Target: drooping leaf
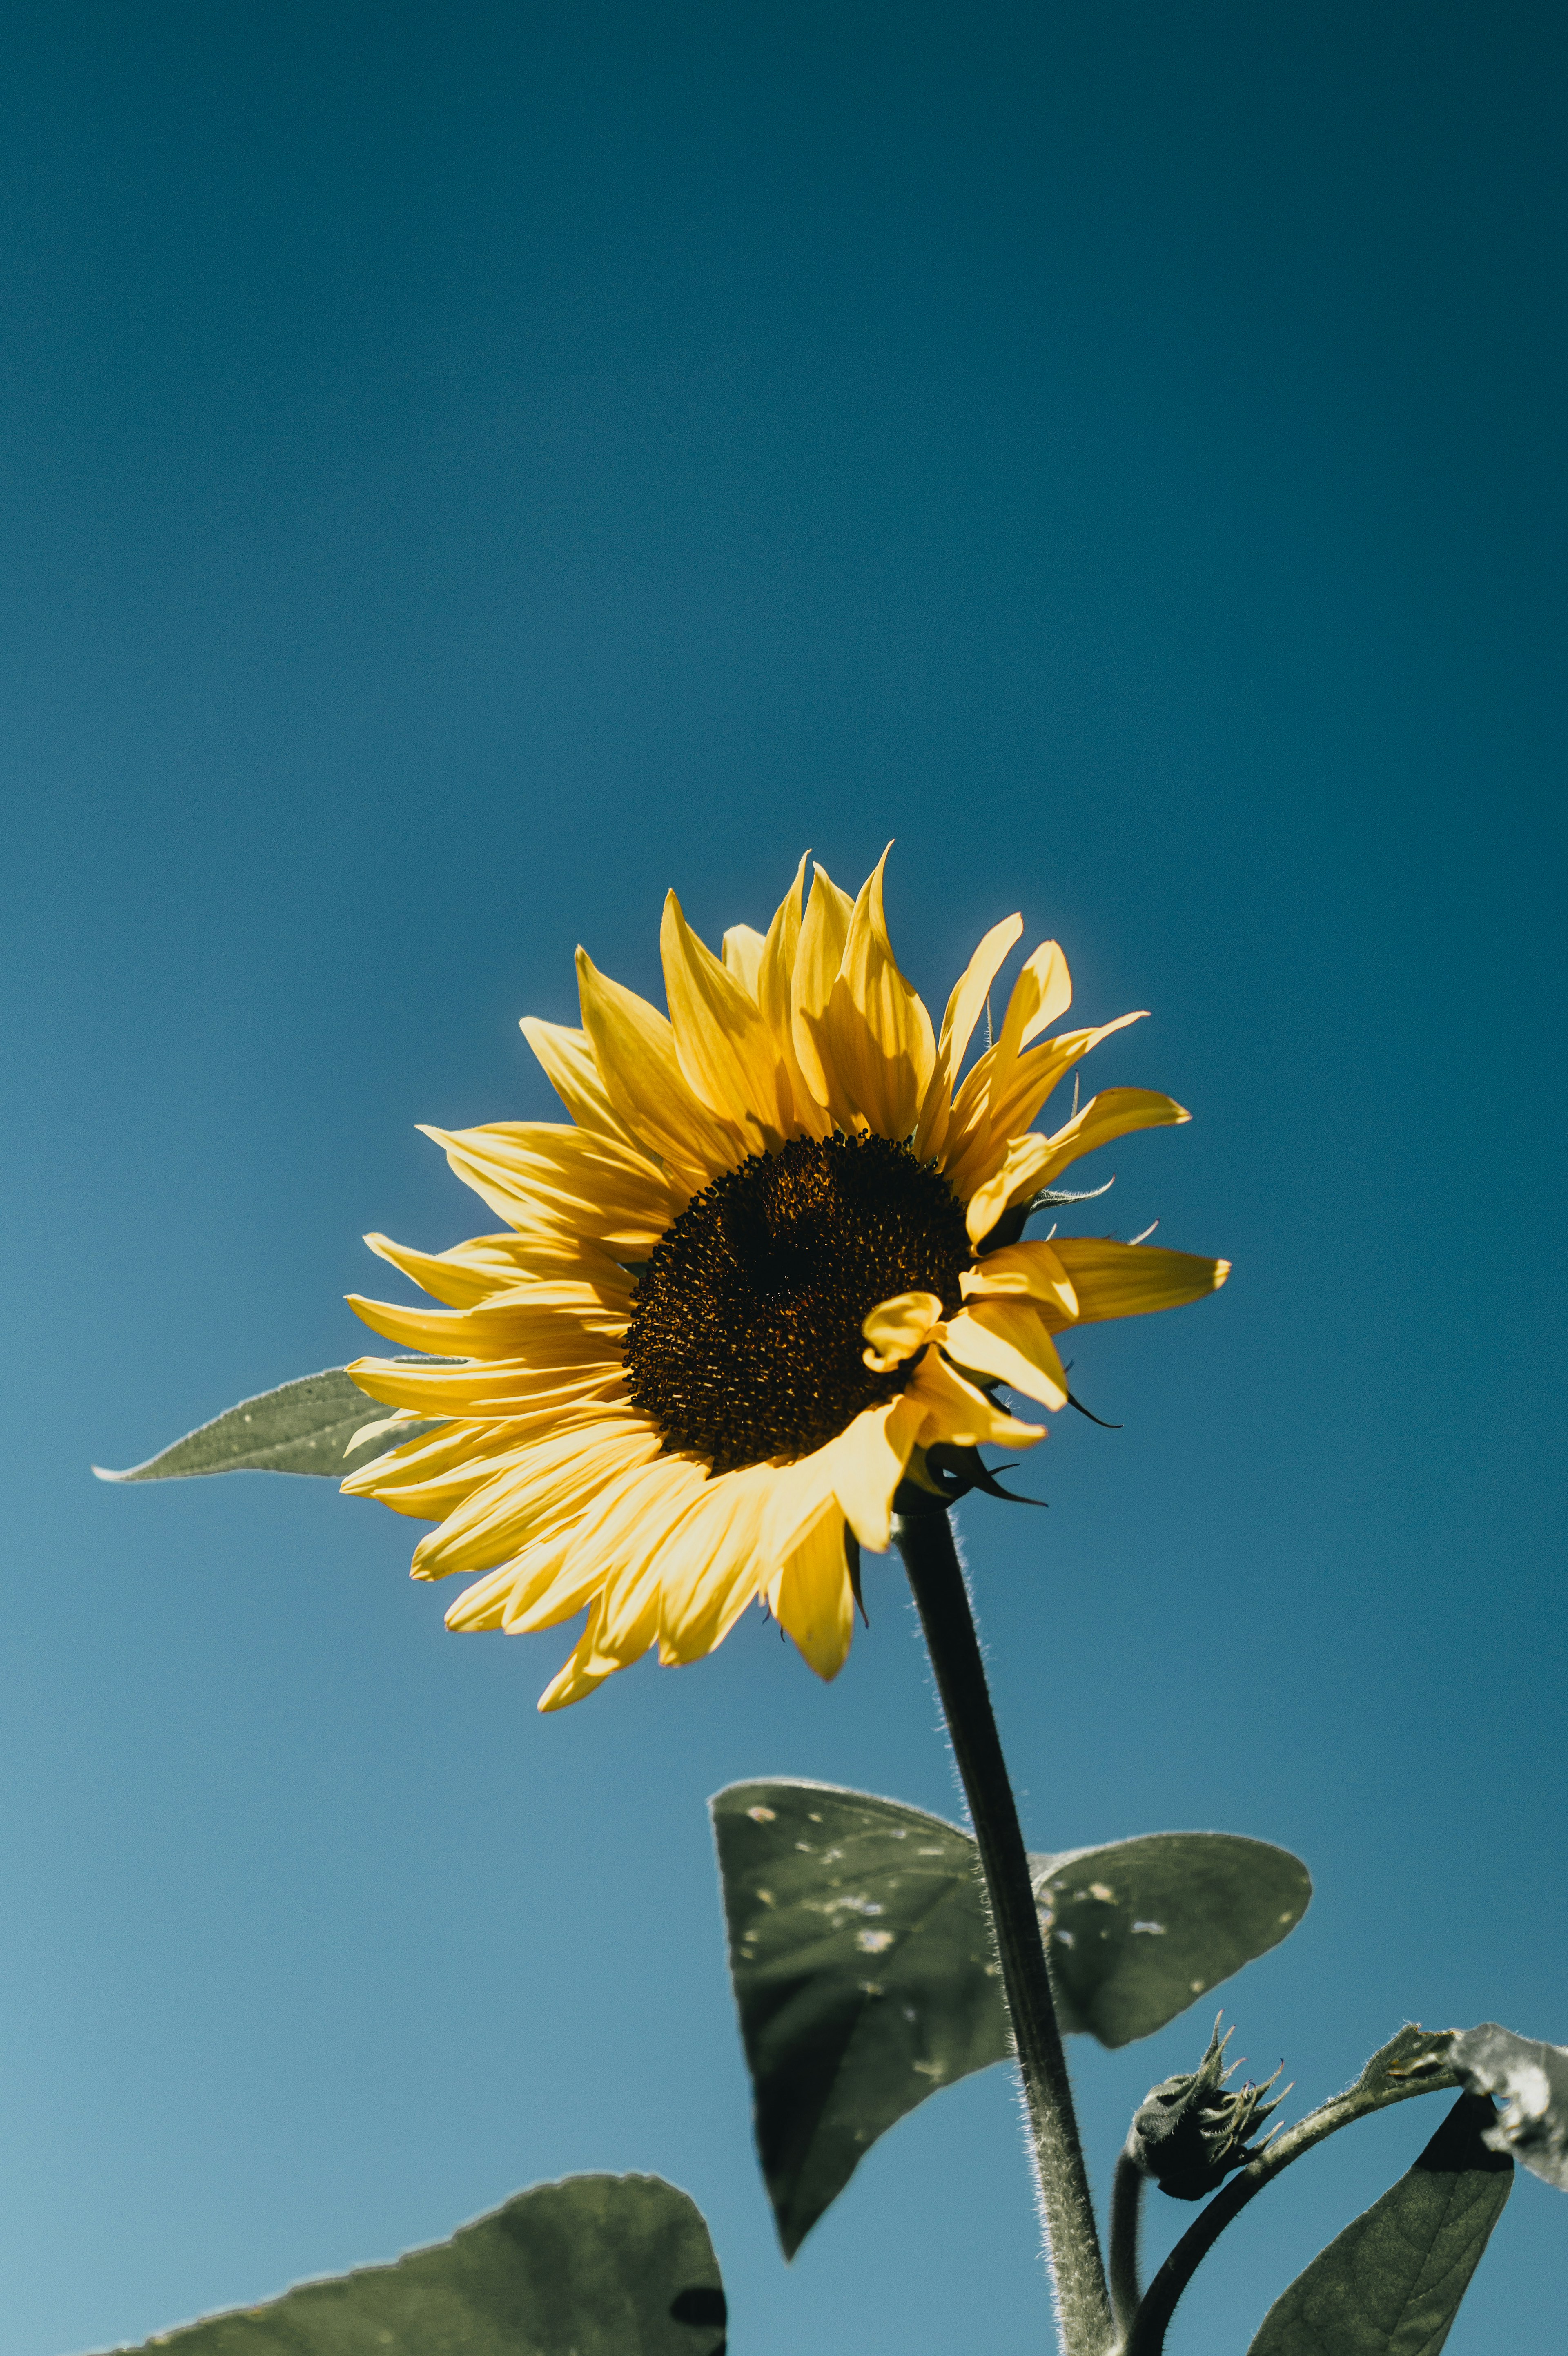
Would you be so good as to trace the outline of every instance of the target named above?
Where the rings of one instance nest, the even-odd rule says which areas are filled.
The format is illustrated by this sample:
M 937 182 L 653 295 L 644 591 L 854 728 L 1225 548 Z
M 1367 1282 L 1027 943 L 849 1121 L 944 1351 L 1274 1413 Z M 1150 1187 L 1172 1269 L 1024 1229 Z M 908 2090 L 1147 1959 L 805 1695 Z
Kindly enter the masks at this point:
M 1313 1894 L 1310 1878 L 1300 1859 L 1273 1845 L 1238 1836 L 1165 1832 L 1033 1861 L 1059 2009 L 1065 2028 L 1088 2031 L 1111 2049 L 1150 2035 L 1239 1968 L 1275 1946 L 1300 1921 Z
M 239 1404 L 139 1465 L 119 1472 L 92 1467 L 99 1480 L 131 1483 L 241 1471 L 261 1471 L 344 1477 L 347 1472 L 432 1427 L 430 1423 L 407 1422 L 368 1441 L 346 1462 L 345 1453 L 357 1430 L 385 1419 L 389 1411 L 359 1390 L 344 1369 L 330 1369 L 296 1379 Z
M 729 1931 L 731 1967 L 753 2090 L 758 2151 L 784 2254 L 791 2256 L 878 2136 L 939 2087 L 1007 2057 L 1012 2049 L 971 1837 L 942 1818 L 872 1795 L 782 1778 L 730 1786 L 712 1802 Z M 1034 1860 L 1063 2025 L 1115 2045 L 1153 2032 L 1238 1966 L 1278 1942 L 1307 1908 L 1311 1884 L 1299 1862 L 1268 1845 L 1219 1835 L 1163 1835 Z
M 1523 2038 L 1491 2022 L 1457 2035 L 1449 2049 L 1448 2058 L 1473 2094 L 1498 2096 L 1504 2107 L 1488 2137 L 1495 2149 L 1508 2152 L 1552 2185 L 1568 2191 L 1568 2048 Z
M 1511 2187 L 1512 2161 L 1488 2146 L 1493 2107 L 1485 2098 L 1465 2094 L 1458 2100 L 1408 2173 L 1321 2253 L 1269 2310 L 1248 2356 L 1437 2356 Z
M 703 2218 L 688 2196 L 656 2177 L 586 2175 L 533 2187 L 438 2244 L 340 2277 L 300 2285 L 268 2305 L 220 2314 L 154 2338 L 142 2353 L 171 2349 L 183 2356 L 723 2356 L 726 2310 L 720 2277 Z
M 1008 2037 L 992 1944 L 976 1885 L 974 1842 L 945 1821 L 889 1801 L 816 1784 L 768 1782 L 734 1785 L 715 1797 L 713 1811 L 729 1926 L 731 1966 L 753 2091 L 758 2152 L 784 2254 L 791 2257 L 876 2137 L 937 2087 L 1007 2056 Z

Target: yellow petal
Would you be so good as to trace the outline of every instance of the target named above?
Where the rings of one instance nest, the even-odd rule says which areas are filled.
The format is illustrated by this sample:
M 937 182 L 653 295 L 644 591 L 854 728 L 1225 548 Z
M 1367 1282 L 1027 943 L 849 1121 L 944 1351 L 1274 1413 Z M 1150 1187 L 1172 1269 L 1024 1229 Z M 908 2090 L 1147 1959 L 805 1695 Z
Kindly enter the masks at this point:
M 1040 1183 L 1047 1184 L 1072 1162 L 1121 1136 L 1155 1126 L 1185 1124 L 1192 1116 L 1170 1098 L 1155 1091 L 1120 1087 L 1102 1091 L 1048 1141 L 1051 1149 Z
M 541 1405 L 572 1397 L 603 1396 L 624 1385 L 624 1369 L 618 1351 L 612 1353 L 600 1339 L 569 1330 L 530 1350 L 530 1363 L 464 1364 L 450 1366 L 370 1358 L 353 1361 L 346 1370 L 367 1397 L 387 1407 L 410 1407 L 432 1419 L 451 1418 L 493 1419 L 533 1412 Z
M 1016 1037 L 1015 1054 L 1065 1012 L 1072 1003 L 1072 987 L 1065 958 L 1057 942 L 1046 941 L 1034 951 L 1022 969 L 1010 998 L 1002 1034 L 1003 1044 Z
M 596 1428 L 570 1429 L 540 1440 L 523 1462 L 487 1483 L 417 1546 L 411 1567 L 413 1577 L 435 1579 L 459 1571 L 488 1569 L 534 1537 L 542 1537 L 576 1517 L 607 1480 L 657 1454 L 662 1438 L 645 1419 L 627 1419 Z
M 854 1604 L 844 1541 L 845 1519 L 836 1507 L 822 1513 L 795 1546 L 770 1590 L 774 1613 L 812 1668 L 826 1681 L 836 1676 L 848 1655 L 853 1630 Z
M 452 1307 L 469 1308 L 501 1291 L 509 1290 L 531 1274 L 594 1282 L 614 1278 L 617 1263 L 587 1240 L 575 1237 L 528 1238 L 511 1234 L 477 1237 L 434 1256 L 398 1245 L 377 1232 L 363 1237 L 371 1249 L 433 1297 Z
M 586 1697 L 603 1684 L 620 1664 L 613 1662 L 601 1665 L 595 1657 L 601 1607 L 596 1605 L 572 1654 L 541 1696 L 537 1706 L 541 1712 L 553 1711 Z
M 678 1061 L 687 1085 L 714 1115 L 735 1125 L 752 1151 L 765 1151 L 782 1143 L 790 1099 L 780 1107 L 780 1059 L 765 1023 L 747 991 L 690 930 L 673 891 L 667 895 L 661 934 L 663 968 Z
M 672 1023 L 647 1002 L 596 969 L 584 950 L 578 949 L 577 965 L 582 1019 L 612 1105 L 636 1138 L 699 1192 L 720 1171 L 744 1160 L 746 1149 L 738 1132 L 719 1119 L 697 1098 L 681 1071 Z
M 818 864 L 815 870 L 791 980 L 791 1023 L 796 1059 L 811 1094 L 846 1130 L 855 1126 L 853 1112 L 832 1071 L 827 1013 L 840 969 L 853 905 Z
M 453 1133 L 422 1123 L 422 1131 L 443 1148 L 453 1171 L 513 1226 L 530 1230 L 554 1230 L 624 1251 L 625 1257 L 646 1257 L 643 1238 L 658 1239 L 689 1200 L 691 1192 L 640 1152 L 568 1125 L 539 1123 L 498 1123 Z
M 928 1412 L 923 1401 L 907 1390 L 891 1400 L 863 1411 L 829 1446 L 834 1494 L 860 1543 L 873 1551 L 885 1551 L 890 1543 L 892 1498 L 906 1468 Z
M 806 861 L 802 857 L 794 882 L 774 915 L 763 948 L 757 987 L 757 1001 L 790 1082 L 792 1104 L 791 1134 L 827 1136 L 833 1127 L 832 1114 L 816 1094 L 799 1061 L 795 1044 L 792 994 L 802 929 L 799 900 Z
M 404 1488 L 419 1488 L 453 1468 L 484 1462 L 528 1435 L 526 1427 L 509 1420 L 443 1422 L 436 1431 L 421 1430 L 414 1440 L 355 1469 L 341 1484 L 344 1494 L 376 1496 L 395 1506 Z
M 938 1295 L 924 1291 L 912 1291 L 890 1298 L 874 1308 L 862 1322 L 861 1333 L 869 1346 L 862 1353 L 867 1366 L 878 1373 L 891 1373 L 923 1346 L 943 1314 L 943 1302 Z
M 762 958 L 765 946 L 764 937 L 749 926 L 740 925 L 728 928 L 722 937 L 722 960 L 726 969 L 747 992 L 754 1003 L 758 1002 Z
M 955 1364 L 991 1381 L 999 1381 L 1055 1410 L 1067 1404 L 1067 1382 L 1042 1311 L 1033 1303 L 1012 1299 L 982 1301 L 948 1322 L 943 1347 Z
M 516 1565 L 508 1561 L 474 1582 L 454 1599 L 444 1616 L 447 1628 L 459 1633 L 499 1630 L 516 1578 Z
M 1014 1141 L 1008 1147 L 998 1171 L 971 1195 L 966 1205 L 966 1229 L 971 1244 L 980 1247 L 1011 1203 L 1037 1191 L 1043 1183 L 1039 1174 L 1050 1158 L 1051 1141 L 1032 1133 Z
M 1075 1323 L 1087 1323 L 1151 1312 L 1191 1302 L 1222 1287 L 1231 1270 L 1231 1263 L 1163 1248 L 1129 1245 L 1098 1237 L 1058 1238 L 1053 1247 L 1072 1280 L 1078 1303 Z
M 920 1441 L 923 1452 L 940 1441 L 960 1447 L 988 1445 L 1030 1447 L 1045 1436 L 1045 1428 L 1024 1421 L 1001 1409 L 981 1390 L 968 1381 L 935 1349 L 928 1350 L 909 1386 L 905 1397 L 917 1397 L 928 1413 Z
M 1022 917 L 1016 914 L 990 929 L 985 936 L 950 996 L 944 1014 L 935 1064 L 922 1108 L 913 1149 L 918 1161 L 941 1157 L 946 1141 L 953 1087 L 963 1063 L 975 1025 L 1002 965 L 1022 934 Z
M 661 1554 L 660 1657 L 667 1665 L 686 1664 L 717 1648 L 762 1583 L 765 1569 L 757 1542 L 774 1469 L 764 1464 L 714 1477 L 667 1541 Z
M 1049 1096 L 1069 1070 L 1104 1038 L 1147 1016 L 1146 1011 L 1137 1011 L 1100 1026 L 1061 1034 L 1018 1056 L 1008 1075 L 995 1074 L 990 1089 L 993 1146 L 999 1147 L 1002 1141 L 1028 1128 L 1037 1117 Z
M 497 1360 L 528 1356 L 536 1339 L 555 1337 L 569 1319 L 582 1333 L 601 1336 L 607 1347 L 623 1340 L 630 1321 L 632 1279 L 621 1272 L 620 1282 L 593 1286 L 565 1282 L 538 1282 L 465 1311 L 432 1310 L 370 1301 L 357 1295 L 345 1296 L 348 1304 L 371 1329 L 409 1347 L 441 1356 Z
M 971 1242 L 981 1245 L 1006 1208 L 1047 1186 L 1076 1159 L 1121 1136 L 1148 1127 L 1185 1123 L 1191 1116 L 1172 1099 L 1157 1092 L 1129 1088 L 1104 1090 L 1061 1130 L 1048 1138 L 1032 1132 L 1011 1142 L 999 1170 L 970 1198 L 965 1217 Z
M 959 1284 L 965 1299 L 1014 1296 L 1033 1300 L 1051 1307 L 1070 1322 L 1078 1313 L 1076 1297 L 1063 1264 L 1050 1242 L 1033 1240 L 998 1248 L 984 1256 L 972 1269 L 962 1272 Z
M 828 1001 L 827 1028 L 835 1075 L 851 1105 L 876 1133 L 904 1140 L 912 1134 L 935 1064 L 935 1041 L 927 1010 L 897 966 L 887 932 L 882 899 L 886 851 L 854 905 L 843 955 L 841 973 Z
M 656 1580 L 663 1543 L 707 1488 L 704 1469 L 685 1459 L 661 1458 L 636 1467 L 607 1486 L 575 1523 L 550 1586 L 539 1589 L 513 1624 L 519 1630 L 548 1625 L 579 1609 L 583 1601 L 628 1569 L 644 1564 Z
M 585 1031 L 524 1016 L 519 1026 L 560 1098 L 579 1128 L 635 1149 L 635 1140 L 611 1103 L 590 1041 Z

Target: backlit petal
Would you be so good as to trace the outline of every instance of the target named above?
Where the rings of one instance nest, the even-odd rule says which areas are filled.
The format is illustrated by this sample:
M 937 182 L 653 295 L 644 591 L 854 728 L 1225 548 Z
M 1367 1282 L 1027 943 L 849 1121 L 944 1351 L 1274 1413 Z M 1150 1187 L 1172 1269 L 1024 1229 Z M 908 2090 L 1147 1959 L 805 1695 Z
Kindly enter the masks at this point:
M 841 1512 L 832 1507 L 822 1513 L 795 1547 L 770 1589 L 773 1612 L 812 1668 L 826 1681 L 834 1677 L 845 1663 L 853 1633 L 854 1604 L 844 1541 L 845 1523 Z
M 679 1066 L 688 1085 L 713 1114 L 733 1125 L 754 1152 L 781 1144 L 790 1103 L 779 1104 L 780 1058 L 764 1021 L 747 991 L 688 926 L 674 892 L 667 895 L 661 935 L 663 968 Z
M 827 1026 L 835 1074 L 851 1105 L 873 1130 L 885 1137 L 903 1140 L 912 1134 L 935 1063 L 935 1040 L 924 1004 L 899 969 L 887 932 L 883 902 L 884 856 L 861 890 L 851 915 L 839 979 L 828 1001 Z
M 1035 1303 L 1013 1300 L 981 1301 L 948 1323 L 943 1347 L 958 1365 L 992 1381 L 1001 1382 L 1056 1410 L 1067 1403 L 1067 1380 L 1042 1311 Z
M 1071 1279 L 1078 1302 L 1074 1323 L 1089 1323 L 1151 1312 L 1190 1303 L 1221 1288 L 1230 1274 L 1232 1263 L 1158 1248 L 1130 1245 L 1100 1237 L 1058 1238 L 1053 1247 Z
M 791 983 L 792 1030 L 797 1061 L 811 1094 L 846 1130 L 855 1125 L 853 1111 L 833 1075 L 828 1011 L 842 960 L 853 905 L 817 864 L 805 909 Z
M 946 1142 L 952 1095 L 976 1023 L 1003 963 L 1022 934 L 1022 917 L 1016 914 L 987 931 L 949 998 L 937 1048 L 936 1061 L 921 1111 L 913 1149 L 920 1161 L 941 1157 Z
M 583 1026 L 592 1044 L 607 1094 L 619 1117 L 639 1141 L 699 1190 L 721 1171 L 743 1159 L 746 1149 L 739 1132 L 720 1119 L 699 1099 L 682 1074 L 672 1023 L 646 1001 L 598 970 L 581 948 L 576 961 Z

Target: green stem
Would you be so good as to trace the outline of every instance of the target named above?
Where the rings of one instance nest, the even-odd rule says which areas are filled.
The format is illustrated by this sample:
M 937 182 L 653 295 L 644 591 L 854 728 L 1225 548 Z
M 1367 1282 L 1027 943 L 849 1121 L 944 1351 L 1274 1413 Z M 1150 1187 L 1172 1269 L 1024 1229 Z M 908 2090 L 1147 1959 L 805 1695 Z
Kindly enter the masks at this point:
M 1028 1859 L 991 1705 L 984 1665 L 947 1511 L 933 1501 L 898 1515 L 893 1533 L 914 1594 L 976 1840 L 1027 2105 L 1064 2356 L 1105 2356 L 1115 2341 L 1102 2258 Z
M 1118 2158 L 1114 2180 L 1111 2212 L 1109 2273 L 1113 2314 L 1119 2337 L 1125 2340 L 1130 2330 L 1140 2302 L 1138 2249 L 1142 2196 L 1146 2179 L 1142 2171 L 1125 2150 Z
M 1222 2231 L 1248 2202 L 1286 2167 L 1333 2133 L 1372 2112 L 1429 2092 L 1459 2086 L 1458 2073 L 1445 2066 L 1434 2066 L 1411 2074 L 1404 2083 L 1356 2084 L 1275 2137 L 1210 2201 L 1157 2272 L 1138 2308 L 1123 2356 L 1160 2356 L 1173 2311 L 1191 2276 Z

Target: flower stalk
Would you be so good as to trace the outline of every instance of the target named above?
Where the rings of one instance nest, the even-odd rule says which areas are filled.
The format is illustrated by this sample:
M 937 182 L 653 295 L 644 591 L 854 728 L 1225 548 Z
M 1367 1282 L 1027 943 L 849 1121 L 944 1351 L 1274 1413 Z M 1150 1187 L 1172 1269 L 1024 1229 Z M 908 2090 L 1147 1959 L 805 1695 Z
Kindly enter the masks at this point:
M 984 1665 L 947 1510 L 934 1499 L 915 1503 L 902 1491 L 893 1533 L 913 1591 L 977 1845 L 1027 2107 L 1063 2356 L 1104 2356 L 1115 2340 L 1101 2252 L 1027 1855 L 988 1692 Z

